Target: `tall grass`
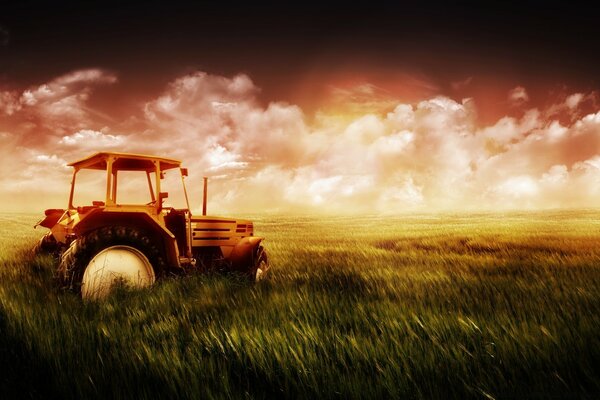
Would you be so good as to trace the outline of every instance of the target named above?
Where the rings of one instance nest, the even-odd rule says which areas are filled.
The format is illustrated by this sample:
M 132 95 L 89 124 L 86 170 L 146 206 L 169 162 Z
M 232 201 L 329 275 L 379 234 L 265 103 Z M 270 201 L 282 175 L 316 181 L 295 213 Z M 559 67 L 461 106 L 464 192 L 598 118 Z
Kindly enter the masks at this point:
M 258 234 L 265 236 L 272 267 L 270 279 L 254 287 L 233 276 L 197 275 L 165 280 L 145 291 L 119 291 L 106 302 L 84 303 L 71 294 L 56 290 L 52 278 L 55 260 L 47 256 L 31 256 L 28 251 L 42 233 L 31 229 L 36 217 L 0 215 L 0 363 L 5 367 L 0 379 L 1 394 L 19 397 L 96 398 L 273 398 L 402 398 L 595 398 L 600 397 L 600 211 L 583 211 L 463 215 L 431 215 L 384 217 L 255 217 Z

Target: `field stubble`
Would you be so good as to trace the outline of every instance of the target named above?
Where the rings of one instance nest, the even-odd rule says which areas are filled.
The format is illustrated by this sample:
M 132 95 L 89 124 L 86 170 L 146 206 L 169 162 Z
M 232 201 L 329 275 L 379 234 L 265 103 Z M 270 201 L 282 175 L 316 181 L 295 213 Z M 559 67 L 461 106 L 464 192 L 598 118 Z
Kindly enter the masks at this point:
M 43 232 L 31 228 L 37 216 L 0 214 L 0 362 L 5 370 L 0 378 L 0 392 L 28 397 L 162 397 L 269 398 L 274 397 L 351 398 L 407 397 L 416 398 L 599 397 L 600 389 L 600 210 L 497 214 L 342 217 L 327 218 L 255 216 L 257 234 L 264 235 L 273 267 L 270 279 L 254 287 L 233 276 L 199 275 L 165 280 L 145 291 L 118 291 L 107 302 L 83 303 L 72 294 L 58 290 L 52 281 L 56 261 L 49 256 L 31 256 L 28 251 Z

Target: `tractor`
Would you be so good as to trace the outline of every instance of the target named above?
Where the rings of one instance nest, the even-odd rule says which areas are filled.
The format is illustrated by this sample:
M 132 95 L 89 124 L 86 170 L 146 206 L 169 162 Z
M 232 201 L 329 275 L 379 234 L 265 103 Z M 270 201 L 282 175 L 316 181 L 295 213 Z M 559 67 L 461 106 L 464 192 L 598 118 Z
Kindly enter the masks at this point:
M 153 284 L 158 277 L 196 270 L 206 270 L 210 268 L 238 272 L 253 282 L 263 279 L 269 268 L 266 251 L 261 244 L 263 238 L 254 236 L 254 224 L 248 220 L 210 216 L 206 216 L 207 192 L 207 178 L 204 179 L 203 211 L 201 216 L 193 216 L 190 209 L 185 180 L 189 173 L 179 160 L 146 155 L 110 152 L 99 152 L 69 164 L 74 169 L 67 209 L 47 209 L 44 218 L 37 225 L 50 229 L 36 246 L 37 250 L 56 254 L 59 258 L 57 277 L 62 287 L 76 291 L 85 299 L 104 298 L 114 285 L 121 282 L 137 287 L 145 287 Z M 99 175 L 100 199 L 81 205 L 74 204 L 77 178 L 84 171 L 93 171 Z M 160 189 L 166 173 L 175 173 L 184 201 L 182 208 L 174 208 L 166 203 L 169 193 Z M 143 200 L 132 204 L 122 197 L 123 188 L 132 193 L 130 182 L 132 176 L 143 181 L 141 187 L 134 188 L 134 194 Z

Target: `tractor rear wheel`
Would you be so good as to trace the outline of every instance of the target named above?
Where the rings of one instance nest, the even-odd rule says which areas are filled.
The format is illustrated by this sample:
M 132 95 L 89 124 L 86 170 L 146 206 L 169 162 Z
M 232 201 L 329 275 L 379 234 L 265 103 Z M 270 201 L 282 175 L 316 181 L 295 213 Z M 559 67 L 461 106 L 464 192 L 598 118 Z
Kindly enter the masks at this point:
M 62 255 L 58 270 L 58 277 L 61 285 L 81 294 L 83 298 L 99 298 L 109 293 L 111 284 L 123 281 L 136 287 L 152 285 L 155 279 L 155 273 L 161 273 L 166 270 L 166 266 L 160 244 L 144 231 L 134 227 L 114 226 L 106 226 L 90 232 L 73 241 L 69 247 Z
M 252 267 L 248 272 L 248 276 L 251 281 L 256 282 L 263 280 L 266 276 L 269 269 L 269 264 L 267 255 L 266 251 L 263 246 L 259 246 L 256 251 L 254 258 L 254 263 Z
M 101 251 L 91 259 L 83 274 L 81 286 L 81 294 L 83 299 L 94 299 L 103 298 L 107 296 L 113 286 L 118 283 L 122 283 L 130 285 L 134 287 L 147 287 L 154 283 L 155 279 L 155 275 L 151 264 L 146 256 L 141 251 L 129 246 L 118 245 L 109 247 Z

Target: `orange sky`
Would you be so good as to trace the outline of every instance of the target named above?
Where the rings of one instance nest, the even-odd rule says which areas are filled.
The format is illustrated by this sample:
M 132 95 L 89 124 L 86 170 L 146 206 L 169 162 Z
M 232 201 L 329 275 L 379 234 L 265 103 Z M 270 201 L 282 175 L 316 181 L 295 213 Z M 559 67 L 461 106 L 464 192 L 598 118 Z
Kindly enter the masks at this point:
M 245 73 L 225 77 L 194 70 L 174 78 L 156 94 L 120 92 L 121 96 L 111 104 L 102 95 L 126 86 L 117 72 L 94 68 L 71 71 L 25 87 L 14 86 L 0 91 L 0 163 L 4 172 L 0 180 L 0 201 L 5 211 L 36 211 L 66 205 L 70 175 L 66 163 L 100 150 L 143 152 L 182 159 L 190 169 L 189 181 L 194 209 L 198 210 L 202 175 L 211 177 L 209 209 L 214 213 L 251 212 L 393 213 L 410 211 L 566 207 L 596 207 L 600 202 L 600 110 L 595 92 L 578 93 L 561 87 L 527 87 L 516 82 L 492 82 L 467 76 L 458 81 L 441 83 L 415 73 L 334 74 L 322 77 L 320 83 L 308 74 L 304 86 L 318 88 L 319 96 L 298 94 L 298 104 L 263 99 L 260 87 Z

